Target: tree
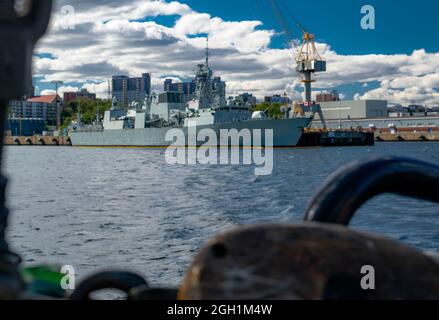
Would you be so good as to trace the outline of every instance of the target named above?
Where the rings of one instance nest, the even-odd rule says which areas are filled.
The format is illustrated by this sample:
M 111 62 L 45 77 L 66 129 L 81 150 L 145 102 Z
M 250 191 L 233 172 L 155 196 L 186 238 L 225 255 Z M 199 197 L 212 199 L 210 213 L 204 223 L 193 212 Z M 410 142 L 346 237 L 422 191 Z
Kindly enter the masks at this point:
M 96 118 L 98 107 L 101 118 L 107 109 L 108 111 L 111 107 L 111 102 L 106 100 L 99 99 L 95 100 L 80 97 L 80 98 L 70 101 L 64 106 L 62 114 L 63 122 L 62 129 L 63 129 L 69 126 L 73 120 L 77 120 L 78 112 L 80 112 L 81 116 L 81 122 L 84 124 L 91 124 L 96 121 Z
M 253 111 L 264 111 L 266 112 L 268 117 L 276 119 L 278 118 L 282 118 L 283 116 L 283 114 L 281 110 L 282 104 L 278 103 L 272 103 L 272 104 L 265 102 L 258 104 L 254 109 Z

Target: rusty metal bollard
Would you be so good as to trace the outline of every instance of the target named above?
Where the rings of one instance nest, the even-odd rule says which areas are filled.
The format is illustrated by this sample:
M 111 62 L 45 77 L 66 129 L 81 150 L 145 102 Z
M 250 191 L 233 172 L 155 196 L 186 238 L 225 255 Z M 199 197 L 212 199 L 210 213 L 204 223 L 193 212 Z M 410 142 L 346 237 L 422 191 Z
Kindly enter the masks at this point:
M 273 225 L 245 227 L 220 235 L 211 240 L 201 251 L 190 268 L 179 291 L 178 298 L 183 300 L 218 299 L 238 300 L 257 299 L 359 299 L 363 300 L 386 299 L 439 299 L 439 264 L 418 250 L 389 239 L 352 230 L 340 226 L 309 222 L 299 225 Z M 361 272 L 364 266 L 372 266 L 375 270 L 376 283 L 375 290 L 364 290 L 360 283 L 364 276 Z

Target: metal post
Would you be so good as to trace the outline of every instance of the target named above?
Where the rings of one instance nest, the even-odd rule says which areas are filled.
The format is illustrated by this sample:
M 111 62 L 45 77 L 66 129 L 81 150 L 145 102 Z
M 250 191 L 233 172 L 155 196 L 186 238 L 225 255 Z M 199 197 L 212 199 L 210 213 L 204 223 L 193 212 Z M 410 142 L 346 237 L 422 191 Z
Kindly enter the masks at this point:
M 80 98 L 79 100 L 77 96 L 76 100 L 78 105 L 77 116 L 77 123 L 80 124 L 82 120 L 80 119 L 82 118 L 81 113 L 81 107 Z
M 305 101 L 307 102 L 311 102 L 312 100 L 312 86 L 311 88 L 312 80 L 311 73 L 309 72 L 307 72 L 303 75 L 305 75 L 304 86 L 305 84 Z
M 56 97 L 56 102 L 57 120 L 57 129 L 59 132 L 61 125 L 61 112 L 59 103 L 58 98 L 58 91 L 59 85 L 61 85 L 64 83 L 61 81 L 52 81 L 51 83 L 55 85 Z
M 96 114 L 96 126 L 99 126 L 100 124 L 100 114 L 99 105 L 97 101 L 97 99 L 95 99 L 96 109 L 97 107 Z M 95 94 L 96 94 L 95 84 L 93 84 L 94 95 Z
M 97 126 L 101 125 L 100 124 L 100 114 L 99 105 L 97 101 L 96 100 L 97 114 Z

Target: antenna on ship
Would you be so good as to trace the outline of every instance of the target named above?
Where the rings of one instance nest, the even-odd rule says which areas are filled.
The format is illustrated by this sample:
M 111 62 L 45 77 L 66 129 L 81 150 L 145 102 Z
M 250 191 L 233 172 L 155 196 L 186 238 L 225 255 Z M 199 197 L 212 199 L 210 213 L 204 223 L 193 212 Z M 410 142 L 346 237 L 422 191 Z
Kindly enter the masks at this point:
M 208 68 L 209 64 L 209 36 L 207 36 L 206 41 L 206 65 Z

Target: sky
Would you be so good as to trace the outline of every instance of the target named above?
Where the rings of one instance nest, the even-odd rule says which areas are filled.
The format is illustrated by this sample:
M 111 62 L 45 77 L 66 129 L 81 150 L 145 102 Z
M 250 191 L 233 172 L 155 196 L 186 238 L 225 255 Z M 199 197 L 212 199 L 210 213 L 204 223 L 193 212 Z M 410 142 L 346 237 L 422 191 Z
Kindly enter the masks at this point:
M 186 1 L 126 0 L 111 1 L 103 0 L 57 0 L 53 9 L 54 13 L 48 33 L 38 44 L 34 58 L 34 84 L 41 95 L 53 93 L 52 79 L 65 81 L 59 92 L 74 91 L 84 88 L 97 93 L 99 97 L 107 98 L 107 81 L 115 74 L 138 76 L 146 72 L 152 72 L 154 89 L 160 92 L 165 78 L 183 81 L 193 77 L 196 64 L 203 62 L 207 35 L 209 36 L 210 62 L 215 74 L 227 82 L 227 95 L 249 92 L 260 98 L 266 95 L 286 93 L 296 99 L 301 99 L 303 91 L 295 69 L 293 40 L 301 39 L 301 31 L 295 21 L 299 21 L 310 32 L 315 34 L 318 50 L 327 63 L 327 72 L 318 74 L 314 85 L 315 93 L 328 90 L 338 90 L 344 99 L 385 99 L 392 103 L 439 105 L 439 25 L 436 19 L 439 3 L 434 0 L 361 0 L 319 0 L 307 1 L 277 0 L 281 9 L 280 15 L 276 13 L 270 0 L 190 0 Z M 373 6 L 375 13 L 375 29 L 363 29 L 360 24 L 365 15 L 360 12 L 364 5 Z

